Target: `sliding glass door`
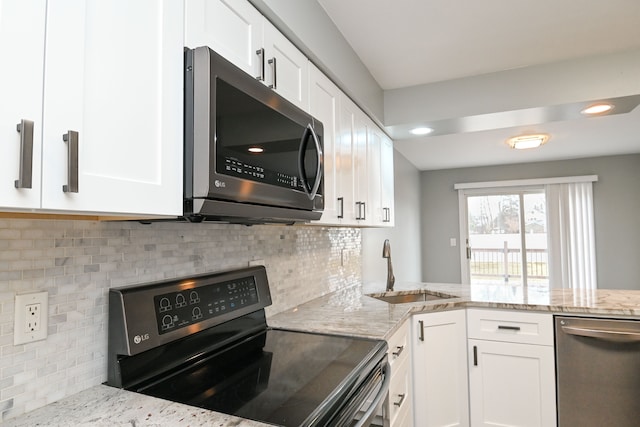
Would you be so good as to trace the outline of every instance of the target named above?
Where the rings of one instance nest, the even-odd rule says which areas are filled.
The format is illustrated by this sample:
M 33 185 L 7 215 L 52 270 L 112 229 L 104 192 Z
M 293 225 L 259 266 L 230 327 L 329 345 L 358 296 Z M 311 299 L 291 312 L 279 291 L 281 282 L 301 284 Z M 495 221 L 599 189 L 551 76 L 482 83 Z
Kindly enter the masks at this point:
M 545 191 L 541 188 L 516 191 L 512 189 L 507 193 L 482 191 L 481 193 L 471 191 L 464 194 L 464 199 L 466 235 L 466 258 L 463 270 L 463 282 L 473 284 L 504 285 L 511 287 L 542 287 L 546 289 L 549 285 L 546 210 Z

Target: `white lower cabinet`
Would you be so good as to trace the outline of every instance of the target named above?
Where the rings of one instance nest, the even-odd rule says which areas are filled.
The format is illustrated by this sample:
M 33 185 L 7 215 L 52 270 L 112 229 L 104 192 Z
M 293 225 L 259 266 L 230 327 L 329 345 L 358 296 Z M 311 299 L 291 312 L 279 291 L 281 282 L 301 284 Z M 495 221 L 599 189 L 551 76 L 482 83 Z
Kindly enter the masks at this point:
M 543 314 L 493 310 L 469 309 L 467 315 L 468 326 L 469 390 L 471 426 L 552 427 L 556 425 L 555 395 L 555 371 L 552 320 L 552 314 Z
M 468 391 L 466 351 L 467 346 L 465 310 L 450 311 L 417 314 L 412 317 L 412 337 L 414 408 L 414 426 L 424 427 L 455 426 L 469 426 L 468 405 Z
M 388 359 L 391 370 L 391 381 L 387 400 L 385 402 L 383 411 L 388 415 L 385 418 L 385 426 L 398 427 L 407 427 L 411 426 L 412 416 L 412 387 L 411 364 L 411 343 L 409 334 L 410 330 L 409 323 L 407 320 L 394 334 L 388 341 Z

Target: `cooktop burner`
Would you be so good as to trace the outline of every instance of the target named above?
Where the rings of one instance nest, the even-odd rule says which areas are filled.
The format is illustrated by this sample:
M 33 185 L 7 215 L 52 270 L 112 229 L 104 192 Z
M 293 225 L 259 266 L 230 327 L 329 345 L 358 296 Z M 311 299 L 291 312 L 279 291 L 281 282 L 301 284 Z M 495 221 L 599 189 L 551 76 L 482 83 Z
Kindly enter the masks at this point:
M 329 399 L 334 391 L 342 386 L 348 387 L 344 380 L 376 349 L 376 341 L 304 333 L 281 330 L 267 330 L 235 347 L 227 349 L 192 367 L 175 373 L 168 378 L 137 391 L 145 394 L 242 417 L 285 426 L 300 426 L 324 401 Z

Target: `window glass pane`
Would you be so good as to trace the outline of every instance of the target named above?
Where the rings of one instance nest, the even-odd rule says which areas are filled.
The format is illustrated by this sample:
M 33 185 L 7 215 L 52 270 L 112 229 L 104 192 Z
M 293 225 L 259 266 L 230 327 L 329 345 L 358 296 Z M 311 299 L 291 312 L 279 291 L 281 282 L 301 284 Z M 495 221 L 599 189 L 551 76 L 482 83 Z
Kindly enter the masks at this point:
M 506 195 L 494 195 L 472 196 L 467 197 L 468 215 L 469 243 L 471 247 L 470 274 L 471 284 L 507 284 L 517 286 L 523 285 L 520 226 L 520 198 L 518 194 L 508 194 Z

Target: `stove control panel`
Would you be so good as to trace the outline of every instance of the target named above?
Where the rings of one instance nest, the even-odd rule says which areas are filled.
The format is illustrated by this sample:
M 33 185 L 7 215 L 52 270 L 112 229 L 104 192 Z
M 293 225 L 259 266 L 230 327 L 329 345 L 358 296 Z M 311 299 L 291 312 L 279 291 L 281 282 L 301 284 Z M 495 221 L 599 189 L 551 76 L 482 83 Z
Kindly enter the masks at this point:
M 254 304 L 258 303 L 258 295 L 254 276 L 207 285 L 196 288 L 177 291 L 154 296 L 156 320 L 159 334 L 163 334 L 219 316 L 223 315 Z

